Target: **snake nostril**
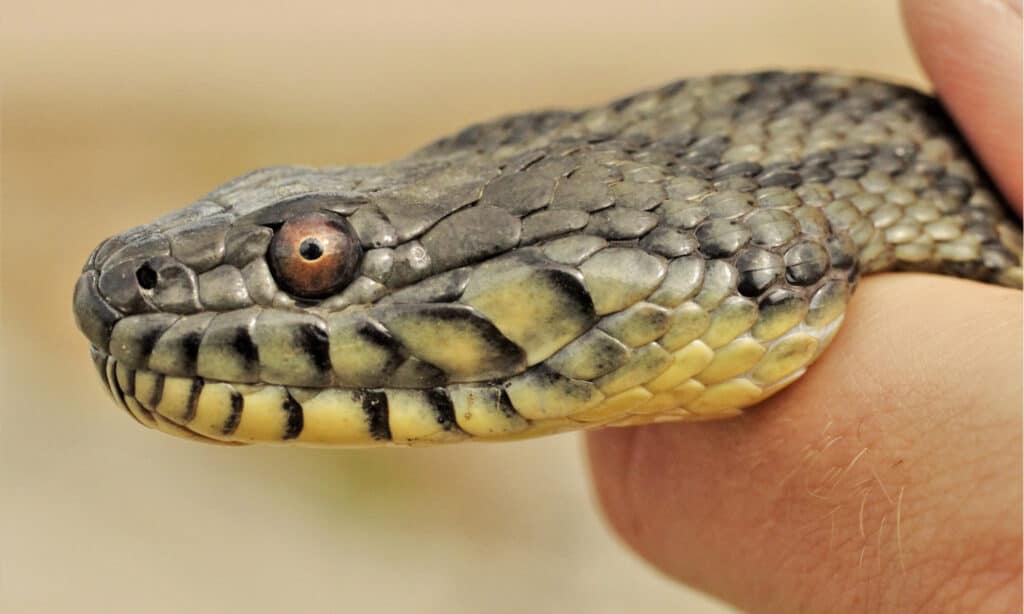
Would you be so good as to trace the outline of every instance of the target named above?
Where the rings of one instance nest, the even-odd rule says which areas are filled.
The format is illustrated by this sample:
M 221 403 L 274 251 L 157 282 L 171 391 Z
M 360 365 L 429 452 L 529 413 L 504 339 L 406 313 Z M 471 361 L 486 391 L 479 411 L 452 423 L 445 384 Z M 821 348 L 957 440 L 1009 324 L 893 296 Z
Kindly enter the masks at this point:
M 146 290 L 151 290 L 156 287 L 157 281 L 157 273 L 147 262 L 138 268 L 136 272 L 136 278 L 140 288 Z

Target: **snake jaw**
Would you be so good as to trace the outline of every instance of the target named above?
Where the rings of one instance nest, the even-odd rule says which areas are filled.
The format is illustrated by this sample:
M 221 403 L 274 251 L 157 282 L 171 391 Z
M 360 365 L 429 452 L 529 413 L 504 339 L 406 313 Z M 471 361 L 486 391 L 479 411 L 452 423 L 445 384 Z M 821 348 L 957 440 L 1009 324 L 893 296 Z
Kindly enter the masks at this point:
M 905 88 L 841 75 L 769 73 L 692 79 L 586 111 L 528 114 L 475 126 L 389 165 L 326 169 L 283 167 L 261 169 L 225 184 L 189 207 L 104 241 L 91 255 L 74 290 L 75 321 L 89 340 L 100 375 L 117 402 L 145 425 L 203 441 L 365 445 L 500 440 L 588 427 L 731 416 L 798 379 L 835 336 L 859 274 L 894 269 L 939 272 L 1020 287 L 1021 229 L 1006 217 L 935 101 Z

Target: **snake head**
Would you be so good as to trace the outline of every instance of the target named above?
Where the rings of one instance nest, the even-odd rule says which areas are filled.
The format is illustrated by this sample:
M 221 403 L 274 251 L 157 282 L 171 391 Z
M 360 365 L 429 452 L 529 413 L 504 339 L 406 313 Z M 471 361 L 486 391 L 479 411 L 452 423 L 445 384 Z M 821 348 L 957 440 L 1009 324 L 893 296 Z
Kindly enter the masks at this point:
M 130 369 L 238 384 L 274 384 L 299 387 L 362 389 L 376 387 L 427 389 L 459 382 L 501 382 L 539 363 L 593 326 L 599 316 L 582 274 L 573 264 L 607 244 L 598 237 L 576 237 L 545 255 L 514 210 L 487 202 L 483 185 L 498 172 L 497 168 L 475 168 L 467 164 L 408 163 L 389 179 L 373 169 L 312 170 L 293 167 L 265 169 L 229 183 L 188 208 L 106 240 L 91 254 L 74 292 L 75 320 L 101 358 L 108 356 Z M 664 275 L 664 264 L 644 254 L 655 278 Z

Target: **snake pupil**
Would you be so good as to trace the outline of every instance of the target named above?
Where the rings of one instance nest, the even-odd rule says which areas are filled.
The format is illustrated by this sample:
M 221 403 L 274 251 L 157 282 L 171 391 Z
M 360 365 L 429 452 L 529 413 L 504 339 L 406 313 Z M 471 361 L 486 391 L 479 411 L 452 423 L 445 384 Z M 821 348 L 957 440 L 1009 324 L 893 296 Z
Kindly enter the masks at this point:
M 155 288 L 157 281 L 157 274 L 147 262 L 138 268 L 136 272 L 136 278 L 140 288 L 147 290 Z
M 323 253 L 323 247 L 317 239 L 311 238 L 307 238 L 300 244 L 299 251 L 300 255 L 306 260 L 311 261 L 317 260 Z

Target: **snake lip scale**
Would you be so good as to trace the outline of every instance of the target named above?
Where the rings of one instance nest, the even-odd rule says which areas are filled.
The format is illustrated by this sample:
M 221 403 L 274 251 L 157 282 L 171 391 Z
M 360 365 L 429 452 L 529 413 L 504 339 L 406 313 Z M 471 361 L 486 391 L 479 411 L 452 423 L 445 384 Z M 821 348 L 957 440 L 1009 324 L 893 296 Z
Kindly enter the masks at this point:
M 334 168 L 283 166 L 260 169 L 222 185 L 190 206 L 104 240 L 90 255 L 74 289 L 73 310 L 101 379 L 117 404 L 144 426 L 191 439 L 230 444 L 261 442 L 315 445 L 416 445 L 517 439 L 577 429 L 733 417 L 801 377 L 837 334 L 859 275 L 892 270 L 926 271 L 1021 288 L 1021 231 L 936 100 L 912 89 L 871 79 L 832 73 L 767 72 L 693 77 L 593 108 L 521 114 L 469 127 L 387 165 Z

